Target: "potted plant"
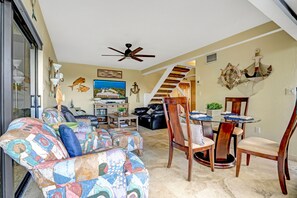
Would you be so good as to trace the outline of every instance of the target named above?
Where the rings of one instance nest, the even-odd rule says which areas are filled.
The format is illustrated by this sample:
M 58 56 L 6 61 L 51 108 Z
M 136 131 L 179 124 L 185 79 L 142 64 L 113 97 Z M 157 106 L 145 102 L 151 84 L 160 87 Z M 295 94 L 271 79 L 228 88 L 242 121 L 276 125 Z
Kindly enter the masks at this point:
M 118 111 L 119 116 L 123 116 L 126 112 L 126 108 L 122 107 L 120 107 L 119 106 Z
M 207 104 L 207 115 L 212 116 L 217 116 L 221 114 L 222 109 L 222 105 L 218 103 L 214 102 Z

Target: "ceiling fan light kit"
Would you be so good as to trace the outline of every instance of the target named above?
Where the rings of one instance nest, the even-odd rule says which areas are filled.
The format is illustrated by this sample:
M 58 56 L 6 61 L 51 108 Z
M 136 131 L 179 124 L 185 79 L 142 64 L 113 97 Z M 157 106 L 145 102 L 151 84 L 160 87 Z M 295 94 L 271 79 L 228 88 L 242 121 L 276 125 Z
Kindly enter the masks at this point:
M 114 48 L 110 47 L 107 48 L 110 49 L 119 53 L 121 54 L 119 55 L 101 55 L 104 56 L 123 56 L 117 61 L 121 61 L 125 59 L 130 59 L 130 58 L 140 62 L 144 61 L 138 57 L 149 57 L 153 58 L 156 56 L 154 55 L 138 54 L 136 54 L 142 50 L 144 49 L 140 47 L 139 47 L 133 50 L 129 49 L 132 47 L 132 44 L 128 43 L 124 45 L 128 48 L 124 51 L 126 52 L 123 52 Z

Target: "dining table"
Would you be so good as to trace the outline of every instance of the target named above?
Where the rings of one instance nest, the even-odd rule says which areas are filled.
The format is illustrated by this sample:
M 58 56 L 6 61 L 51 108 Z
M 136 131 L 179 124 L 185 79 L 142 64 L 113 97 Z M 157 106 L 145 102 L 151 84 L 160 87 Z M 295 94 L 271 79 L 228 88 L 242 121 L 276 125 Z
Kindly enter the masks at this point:
M 212 117 L 202 113 L 190 113 L 190 120 L 192 120 L 194 124 L 201 124 L 202 126 L 203 135 L 215 141 L 215 161 L 214 166 L 221 169 L 230 168 L 235 166 L 235 158 L 230 152 L 230 147 L 231 139 L 234 128 L 240 124 L 256 123 L 261 119 L 250 116 L 242 116 L 230 114 L 224 114 Z M 210 167 L 209 156 L 208 152 L 198 152 L 194 154 L 194 159 L 199 163 Z M 219 126 L 217 135 L 214 140 L 214 134 L 212 128 L 212 124 L 218 124 Z

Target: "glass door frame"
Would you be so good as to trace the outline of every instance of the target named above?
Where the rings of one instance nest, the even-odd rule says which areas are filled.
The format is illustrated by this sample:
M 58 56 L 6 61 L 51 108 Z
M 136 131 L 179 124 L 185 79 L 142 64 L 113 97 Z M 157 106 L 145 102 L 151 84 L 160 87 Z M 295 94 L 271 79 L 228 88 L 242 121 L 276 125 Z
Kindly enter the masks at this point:
M 9 124 L 13 118 L 12 112 L 13 112 L 12 102 L 13 96 L 12 81 L 13 83 L 12 74 L 12 62 L 13 56 L 12 52 L 13 44 L 13 31 L 12 33 L 13 20 L 19 26 L 24 35 L 31 44 L 35 47 L 34 53 L 35 65 L 35 82 L 33 98 L 31 104 L 35 109 L 35 116 L 38 116 L 38 91 L 37 86 L 38 78 L 38 49 L 42 51 L 42 42 L 21 0 L 0 0 L 0 135 L 4 133 L 7 129 Z M 1 159 L 0 163 L 1 173 L 1 183 L 2 193 L 0 190 L 0 197 L 4 197 L 8 198 L 13 197 L 19 197 L 22 193 L 30 177 L 28 172 L 16 192 L 14 192 L 13 165 L 13 160 L 5 154 L 1 148 Z

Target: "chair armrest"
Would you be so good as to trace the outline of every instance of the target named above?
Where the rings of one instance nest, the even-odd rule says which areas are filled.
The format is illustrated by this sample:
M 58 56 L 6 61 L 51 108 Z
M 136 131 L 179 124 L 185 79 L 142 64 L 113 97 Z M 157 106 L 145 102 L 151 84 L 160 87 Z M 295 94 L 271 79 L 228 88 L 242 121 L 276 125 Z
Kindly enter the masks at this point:
M 140 108 L 135 108 L 134 113 L 134 114 L 139 115 L 145 114 L 148 110 L 150 108 L 146 107 L 138 107 Z
M 125 152 L 121 149 L 111 149 L 109 150 L 85 155 L 72 158 L 69 158 L 65 160 L 60 160 L 48 161 L 40 164 L 34 167 L 30 171 L 35 181 L 36 181 L 40 188 L 45 188 L 45 187 L 53 185 L 53 183 L 57 185 L 63 185 L 70 182 L 79 182 L 99 178 L 97 177 L 103 176 L 105 177 L 109 175 L 118 174 L 123 174 L 125 159 L 126 161 L 126 156 Z
M 149 173 L 147 169 L 144 166 L 143 162 L 134 154 L 130 152 L 127 153 L 127 158 L 124 167 L 125 167 L 125 171 L 127 187 L 127 197 L 131 197 L 129 196 L 137 193 L 141 193 L 142 194 L 138 197 L 148 197 L 149 191 Z
M 92 121 L 95 120 L 97 120 L 97 117 L 94 115 L 79 115 L 77 116 L 73 116 L 77 119 L 88 119 Z
M 152 119 L 156 119 L 156 118 L 165 116 L 164 112 L 162 113 L 153 113 L 150 115 Z
M 164 115 L 164 111 L 162 110 L 156 110 L 151 114 L 153 115 L 157 114 L 161 114 Z

